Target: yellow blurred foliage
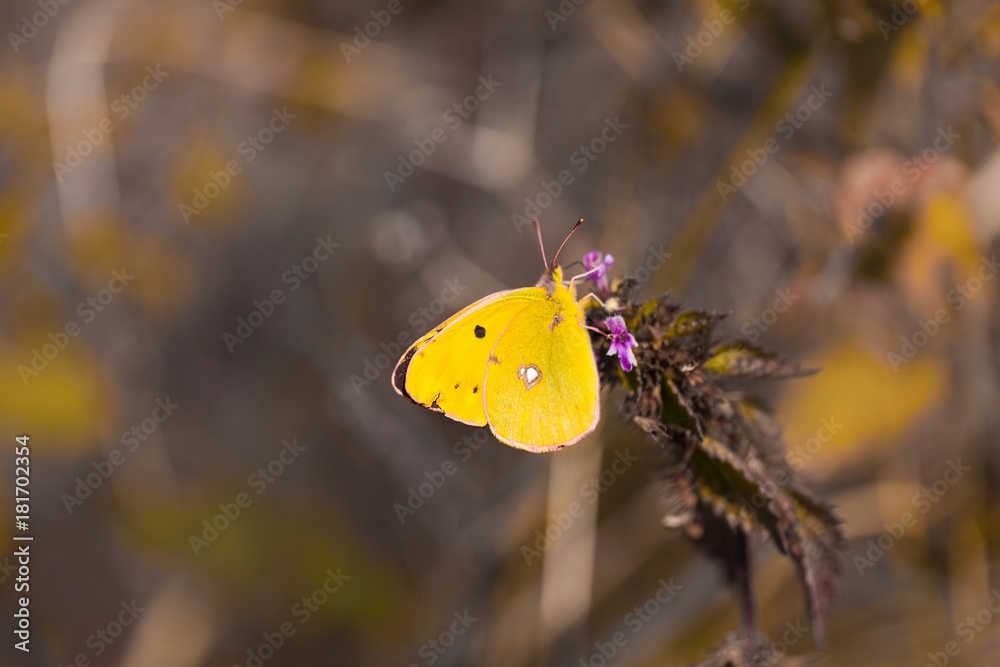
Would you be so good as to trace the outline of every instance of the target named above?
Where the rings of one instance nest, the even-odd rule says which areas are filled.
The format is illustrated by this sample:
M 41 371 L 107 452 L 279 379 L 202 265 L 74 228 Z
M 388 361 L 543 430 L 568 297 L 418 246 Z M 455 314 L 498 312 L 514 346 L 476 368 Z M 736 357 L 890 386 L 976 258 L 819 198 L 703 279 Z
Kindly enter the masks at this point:
M 185 302 L 196 284 L 195 271 L 189 260 L 166 240 L 128 230 L 122 222 L 108 217 L 82 224 L 84 231 L 71 239 L 69 251 L 74 264 L 96 285 L 106 285 L 112 271 L 124 269 L 136 277 L 122 293 L 128 300 L 140 306 L 147 314 L 156 318 L 166 318 Z
M 898 81 L 907 89 L 914 91 L 919 89 L 923 80 L 923 74 L 926 68 L 925 62 L 929 54 L 930 42 L 919 30 L 902 30 L 897 38 L 893 55 L 892 69 Z
M 326 124 L 328 128 L 331 121 L 329 114 L 321 111 L 330 98 L 346 85 L 347 80 L 343 75 L 343 63 L 342 54 L 312 43 L 306 43 L 304 47 L 304 51 L 294 71 L 295 78 L 288 83 L 288 94 L 291 99 L 301 101 L 302 105 L 297 109 L 305 125 L 316 127 Z
M 808 462 L 806 468 L 815 474 L 834 475 L 837 467 L 871 456 L 872 447 L 879 447 L 879 454 L 890 454 L 897 449 L 895 439 L 919 421 L 920 414 L 941 398 L 946 389 L 943 368 L 928 354 L 918 355 L 894 372 L 884 359 L 877 358 L 850 338 L 834 342 L 812 357 L 806 365 L 823 369 L 819 374 L 790 384 L 780 400 L 777 411 L 790 451 Z M 824 423 L 836 423 L 832 437 L 815 452 L 805 449 L 807 441 L 817 438 Z
M 942 259 L 947 258 L 953 260 L 958 265 L 970 272 L 979 264 L 980 255 L 974 236 L 973 220 L 964 202 L 958 196 L 946 193 L 941 193 L 932 199 L 924 209 L 922 217 L 922 228 L 926 229 L 932 247 L 941 253 Z
M 980 30 L 974 35 L 974 40 L 975 48 L 984 55 L 992 58 L 996 58 L 1000 57 L 1000 12 L 994 12 L 991 17 L 980 26 Z
M 25 195 L 15 192 L 9 192 L 0 197 L 0 270 L 6 269 L 17 255 L 16 251 L 24 240 L 24 232 L 27 227 L 30 214 L 30 201 Z
M 225 231 L 239 223 L 239 203 L 242 199 L 245 163 L 238 154 L 235 145 L 228 148 L 221 145 L 216 138 L 193 136 L 177 149 L 171 169 L 171 189 L 177 204 L 171 208 L 177 212 L 177 225 L 209 231 Z M 234 162 L 240 171 L 234 174 L 226 169 Z M 180 210 L 182 204 L 185 208 L 186 214 Z
M 41 91 L 29 70 L 13 68 L 0 72 L 0 136 L 12 139 L 21 138 L 35 131 L 45 129 L 46 117 Z M 47 136 L 43 131 L 36 136 L 43 141 L 47 140 Z
M 8 432 L 31 435 L 32 451 L 38 456 L 71 456 L 94 449 L 101 435 L 113 419 L 112 398 L 100 363 L 92 357 L 78 341 L 72 341 L 35 374 L 24 371 L 32 368 L 33 349 L 44 355 L 41 348 L 50 341 L 46 340 L 31 348 L 26 345 L 0 345 L 0 404 L 0 419 Z
M 129 30 L 120 31 L 115 35 L 116 41 L 115 48 L 128 55 L 135 61 L 134 72 L 124 80 L 129 81 L 142 71 L 146 64 L 163 62 L 166 70 L 175 70 L 177 62 L 189 66 L 203 56 L 197 48 L 203 43 L 191 34 L 193 25 L 208 18 L 216 19 L 216 12 L 210 3 L 203 6 L 186 6 L 176 3 L 166 3 L 162 5 L 152 4 L 135 8 Z
M 956 195 L 945 191 L 933 196 L 918 213 L 914 232 L 901 252 L 896 278 L 912 305 L 918 312 L 931 313 L 941 307 L 945 307 L 947 292 L 955 283 L 943 284 L 941 279 L 947 277 L 954 281 L 964 281 L 974 274 L 979 267 L 982 256 L 974 235 L 974 222 L 966 204 Z
M 274 582 L 281 590 L 296 591 L 297 595 L 288 597 L 289 608 L 303 595 L 308 596 L 323 583 L 328 569 L 346 575 L 347 581 L 316 612 L 318 616 L 354 624 L 387 623 L 386 630 L 401 620 L 399 610 L 413 603 L 399 579 L 375 559 L 371 558 L 345 527 L 339 528 L 329 514 L 275 507 L 264 497 L 250 494 L 251 503 L 231 520 L 223 515 L 218 502 L 229 503 L 231 515 L 236 491 L 228 495 L 223 491 L 219 498 L 203 504 L 185 504 L 167 503 L 137 496 L 138 503 L 130 507 L 126 528 L 141 547 L 189 561 L 237 596 L 249 585 L 259 585 L 260 572 L 274 571 Z M 325 535 L 335 539 L 318 539 L 308 528 L 315 525 L 325 525 Z M 289 523 L 289 513 L 306 520 L 299 523 Z

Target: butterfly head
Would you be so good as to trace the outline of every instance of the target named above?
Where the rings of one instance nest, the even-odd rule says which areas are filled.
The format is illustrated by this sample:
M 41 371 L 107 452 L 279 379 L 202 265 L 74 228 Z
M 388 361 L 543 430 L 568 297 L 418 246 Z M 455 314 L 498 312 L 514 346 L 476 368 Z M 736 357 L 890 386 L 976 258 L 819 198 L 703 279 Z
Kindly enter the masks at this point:
M 557 287 L 563 284 L 563 272 L 562 268 L 559 264 L 553 263 L 541 276 L 536 285 L 545 288 L 549 295 L 553 294 Z

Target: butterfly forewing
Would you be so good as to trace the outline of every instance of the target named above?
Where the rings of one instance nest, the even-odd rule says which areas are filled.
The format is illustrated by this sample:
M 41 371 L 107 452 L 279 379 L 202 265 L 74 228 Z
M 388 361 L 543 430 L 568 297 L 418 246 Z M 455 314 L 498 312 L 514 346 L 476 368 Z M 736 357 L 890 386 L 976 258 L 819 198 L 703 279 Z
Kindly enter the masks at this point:
M 399 393 L 424 406 L 443 413 L 450 418 L 472 425 L 482 426 L 488 424 L 483 402 L 485 373 L 494 346 L 511 321 L 526 307 L 546 299 L 546 291 L 538 286 L 497 293 L 482 299 L 464 309 L 441 324 L 416 341 L 403 356 L 393 374 L 393 385 Z

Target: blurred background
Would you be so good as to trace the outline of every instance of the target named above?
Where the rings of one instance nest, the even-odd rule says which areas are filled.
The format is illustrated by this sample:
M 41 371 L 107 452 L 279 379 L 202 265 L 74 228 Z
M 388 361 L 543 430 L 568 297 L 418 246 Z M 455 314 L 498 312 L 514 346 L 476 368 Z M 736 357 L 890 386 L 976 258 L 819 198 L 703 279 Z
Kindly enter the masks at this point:
M 571 0 L 540 2 L 176 0 L 13 0 L 0 13 L 0 334 L 0 422 L 3 441 L 0 600 L 9 627 L 14 606 L 14 437 L 31 435 L 31 653 L 21 653 L 5 629 L 0 663 L 23 665 L 685 665 L 700 659 L 738 625 L 737 606 L 718 569 L 682 536 L 664 527 L 657 451 L 617 416 L 618 395 L 606 396 L 596 435 L 556 455 L 529 455 L 401 399 L 390 387 L 391 367 L 409 342 L 458 309 L 495 290 L 533 284 L 543 270 L 530 220 L 539 217 L 550 254 L 579 216 L 587 222 L 566 246 L 564 264 L 595 248 L 615 256 L 614 275 L 636 277 L 646 298 L 671 291 L 686 307 L 731 312 L 722 330 L 823 370 L 810 378 L 740 387 L 774 410 L 785 429 L 791 464 L 837 505 L 849 540 L 823 655 L 841 665 L 996 665 L 1000 656 L 1000 501 L 997 234 L 1000 229 L 1000 9 L 991 1 L 764 0 L 659 2 Z M 815 653 L 794 568 L 763 541 L 754 550 L 756 595 L 775 656 Z

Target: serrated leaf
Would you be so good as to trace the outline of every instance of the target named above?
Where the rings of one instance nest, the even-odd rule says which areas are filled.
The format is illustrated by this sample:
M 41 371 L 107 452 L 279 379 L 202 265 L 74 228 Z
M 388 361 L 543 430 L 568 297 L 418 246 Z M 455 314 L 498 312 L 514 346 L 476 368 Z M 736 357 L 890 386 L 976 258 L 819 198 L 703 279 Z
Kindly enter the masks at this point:
M 790 480 L 791 476 L 786 457 L 787 450 L 781 427 L 773 416 L 753 405 L 749 401 L 741 400 L 734 416 L 739 425 L 742 435 L 748 442 L 752 443 L 755 451 L 773 475 L 780 469 Z
M 840 571 L 839 550 L 843 543 L 838 520 L 830 508 L 803 489 L 786 487 L 777 483 L 784 471 L 766 471 L 758 459 L 744 461 L 727 449 L 722 443 L 707 437 L 696 450 L 692 460 L 696 488 L 703 499 L 734 528 L 763 532 L 772 538 L 778 548 L 794 562 L 805 592 L 814 638 L 817 644 L 822 644 L 825 633 L 825 618 L 827 609 L 836 592 L 834 582 Z
M 672 529 L 684 528 L 690 525 L 693 519 L 698 501 L 698 497 L 694 490 L 687 452 L 694 450 L 695 436 L 690 432 L 679 428 L 667 426 L 657 420 L 640 417 L 636 417 L 632 420 L 661 446 L 664 461 L 661 472 L 664 492 L 663 498 L 665 509 L 662 522 L 665 527 Z
M 639 323 L 651 318 L 663 302 L 663 299 L 652 299 L 647 301 L 637 308 L 630 319 L 632 323 Z
M 798 573 L 806 595 L 807 606 L 817 644 L 823 645 L 825 630 L 825 619 L 827 611 L 836 594 L 835 581 L 841 570 L 840 552 L 845 542 L 840 526 L 842 520 L 834 514 L 830 505 L 814 496 L 804 488 L 796 486 L 786 490 L 795 504 L 803 543 L 802 558 L 795 558 Z
M 781 379 L 806 376 L 816 373 L 815 369 L 804 369 L 797 363 L 784 359 L 745 342 L 735 342 L 719 346 L 712 350 L 711 357 L 703 363 L 702 368 L 708 372 L 721 376 Z
M 667 329 L 663 335 L 663 339 L 673 339 L 711 331 L 715 326 L 725 315 L 713 312 L 692 310 L 683 312 L 678 315 Z
M 661 395 L 663 404 L 662 415 L 663 422 L 693 432 L 702 433 L 693 409 L 688 400 L 668 377 L 663 379 Z
M 756 636 L 757 626 L 747 546 L 751 532 L 771 538 L 780 552 L 793 560 L 803 586 L 816 643 L 822 642 L 827 608 L 834 595 L 834 581 L 840 569 L 838 554 L 844 541 L 832 509 L 800 486 L 787 460 L 785 442 L 777 420 L 736 393 L 719 385 L 719 377 L 785 378 L 806 375 L 814 372 L 743 342 L 713 347 L 715 327 L 724 314 L 696 310 L 677 313 L 677 306 L 664 297 L 638 305 L 628 304 L 621 312 L 637 333 L 639 368 L 635 383 L 626 383 L 625 414 L 662 446 L 665 462 L 663 473 L 667 504 L 663 525 L 683 529 L 700 547 L 721 562 L 741 602 L 744 638 Z
M 775 513 L 768 508 L 776 487 L 768 488 L 749 467 L 719 441 L 710 437 L 703 440 L 693 454 L 691 461 L 696 486 L 703 500 L 716 511 L 718 515 L 726 520 L 732 528 L 763 533 L 770 536 L 781 549 L 784 541 Z

